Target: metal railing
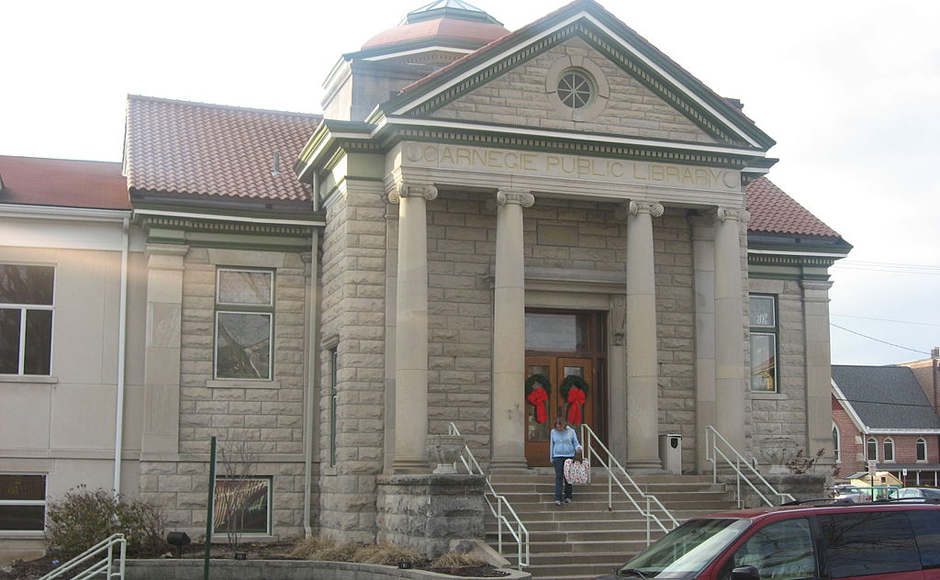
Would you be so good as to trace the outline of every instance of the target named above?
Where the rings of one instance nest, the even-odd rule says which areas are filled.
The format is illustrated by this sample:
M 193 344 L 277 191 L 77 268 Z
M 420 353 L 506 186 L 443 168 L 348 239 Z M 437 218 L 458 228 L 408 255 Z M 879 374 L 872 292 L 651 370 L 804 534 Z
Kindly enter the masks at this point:
M 124 580 L 125 574 L 126 550 L 127 542 L 123 534 L 119 533 L 110 536 L 79 555 L 39 578 L 38 580 L 51 580 L 67 572 L 74 570 L 83 564 L 91 562 L 89 566 L 73 575 L 70 580 L 84 580 L 103 574 L 106 580 Z M 119 553 L 115 555 L 115 546 L 119 546 Z
M 713 427 L 709 425 L 705 430 L 706 460 L 712 463 L 713 471 L 713 482 L 717 484 L 718 480 L 718 463 L 719 455 L 724 464 L 731 467 L 735 474 L 735 498 L 739 508 L 743 507 L 742 482 L 746 483 L 766 505 L 773 506 L 796 500 L 791 494 L 777 491 L 759 472 L 748 460 L 744 457 Z M 758 489 L 752 478 L 769 490 L 769 494 L 777 497 L 776 504 Z M 720 448 L 721 443 L 730 452 L 731 458 Z
M 529 532 L 505 496 L 498 494 L 493 487 L 489 478 L 483 470 L 470 449 L 465 443 L 464 449 L 459 458 L 468 473 L 483 475 L 485 479 L 484 499 L 497 522 L 497 534 L 498 552 L 503 553 L 503 532 L 504 526 L 516 543 L 517 549 L 517 567 L 521 570 L 529 565 L 530 549 Z M 454 423 L 449 423 L 449 435 L 461 435 Z
M 652 524 L 655 523 L 665 534 L 680 524 L 655 495 L 644 492 L 590 427 L 585 423 L 581 423 L 581 439 L 585 452 L 585 456 L 591 463 L 592 468 L 596 467 L 592 457 L 597 457 L 599 465 L 605 470 L 608 476 L 608 510 L 613 510 L 613 489 L 615 485 L 633 506 L 646 520 L 646 538 L 647 546 L 651 545 L 651 538 Z M 655 506 L 671 524 L 671 528 L 666 526 L 661 518 L 653 512 Z M 602 450 L 603 454 L 597 453 L 595 446 Z M 627 488 L 633 488 L 633 495 Z M 640 502 L 633 496 L 639 496 Z M 645 509 L 641 506 L 641 502 L 645 505 Z

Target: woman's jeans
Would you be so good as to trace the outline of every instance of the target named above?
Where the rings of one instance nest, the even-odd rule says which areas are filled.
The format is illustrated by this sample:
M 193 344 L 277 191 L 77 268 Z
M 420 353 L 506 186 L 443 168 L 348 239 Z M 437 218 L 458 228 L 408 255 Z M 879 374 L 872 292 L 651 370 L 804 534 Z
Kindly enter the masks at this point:
M 554 493 L 555 501 L 561 502 L 563 499 L 562 490 L 564 485 L 564 499 L 571 499 L 573 490 L 571 484 L 565 481 L 564 476 L 564 465 L 566 460 L 572 457 L 553 457 L 552 461 L 555 473 L 555 484 Z

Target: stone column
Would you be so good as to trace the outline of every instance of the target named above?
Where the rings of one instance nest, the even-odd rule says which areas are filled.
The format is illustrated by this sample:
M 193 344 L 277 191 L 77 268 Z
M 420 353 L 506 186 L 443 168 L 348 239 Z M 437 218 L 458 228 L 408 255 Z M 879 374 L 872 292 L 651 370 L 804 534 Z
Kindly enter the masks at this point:
M 694 268 L 693 279 L 695 294 L 695 336 L 699 337 L 695 342 L 696 446 L 696 468 L 698 472 L 704 473 L 711 468 L 711 463 L 706 460 L 706 426 L 715 427 L 717 414 L 715 379 L 715 342 L 711 338 L 716 336 L 715 329 L 715 241 L 714 216 L 694 216 L 689 219 L 692 229 L 693 259 Z
M 744 336 L 743 279 L 741 241 L 741 224 L 747 221 L 749 214 L 744 209 L 718 207 L 715 236 L 715 348 L 716 430 L 740 453 L 745 456 L 745 400 L 746 384 Z
M 630 201 L 627 214 L 626 316 L 627 400 L 627 467 L 631 469 L 660 470 L 661 466 L 658 449 L 658 351 L 652 218 L 661 216 L 664 211 L 662 204 Z
M 389 195 L 390 202 L 399 204 L 399 232 L 397 282 L 396 341 L 395 457 L 392 470 L 396 473 L 425 473 L 429 471 L 426 444 L 428 429 L 428 286 L 426 202 L 435 199 L 438 194 L 436 187 L 403 185 Z
M 832 419 L 831 406 L 831 361 L 829 319 L 829 289 L 832 285 L 832 281 L 812 280 L 802 280 L 804 311 L 806 378 L 806 408 L 807 434 L 806 453 L 811 456 L 821 449 L 825 449 L 824 462 L 830 466 L 835 460 L 831 434 Z
M 534 205 L 534 196 L 529 192 L 501 189 L 496 195 L 497 205 L 496 267 L 494 301 L 494 323 L 491 470 L 526 468 L 525 448 L 526 411 L 524 407 L 525 359 L 525 318 L 523 208 Z
M 181 312 L 184 258 L 190 247 L 182 245 L 160 244 L 148 244 L 144 250 L 148 258 L 146 340 L 144 368 L 145 391 L 141 459 L 175 459 L 179 449 L 179 412 L 181 352 Z

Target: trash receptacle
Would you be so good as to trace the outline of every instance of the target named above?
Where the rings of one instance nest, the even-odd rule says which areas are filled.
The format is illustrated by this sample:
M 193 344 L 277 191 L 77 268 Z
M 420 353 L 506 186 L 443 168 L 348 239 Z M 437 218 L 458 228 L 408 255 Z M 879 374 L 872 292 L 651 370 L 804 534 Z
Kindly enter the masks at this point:
M 682 438 L 682 434 L 664 434 L 660 436 L 660 457 L 663 469 L 677 475 L 681 475 L 682 471 L 682 447 L 681 442 Z

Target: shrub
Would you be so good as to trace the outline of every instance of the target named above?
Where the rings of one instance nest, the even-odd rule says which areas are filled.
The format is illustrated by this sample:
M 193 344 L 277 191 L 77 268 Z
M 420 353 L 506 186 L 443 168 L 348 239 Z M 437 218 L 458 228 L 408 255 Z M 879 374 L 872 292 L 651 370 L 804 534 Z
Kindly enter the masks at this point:
M 424 560 L 424 556 L 415 550 L 386 542 L 363 546 L 357 549 L 353 557 L 353 561 L 363 563 L 372 564 L 395 565 L 402 561 L 413 562 L 419 562 Z
M 470 553 L 465 553 L 449 552 L 439 556 L 432 561 L 429 566 L 431 568 L 450 568 L 473 567 L 477 567 L 485 565 L 484 561 Z
M 50 502 L 47 507 L 47 539 L 51 547 L 59 550 L 64 557 L 75 556 L 115 533 L 123 533 L 127 540 L 129 553 L 139 556 L 157 555 L 166 549 L 164 538 L 166 519 L 161 508 L 143 499 L 116 497 L 110 492 L 100 489 L 93 491 L 81 486 L 71 490 L 59 499 Z

